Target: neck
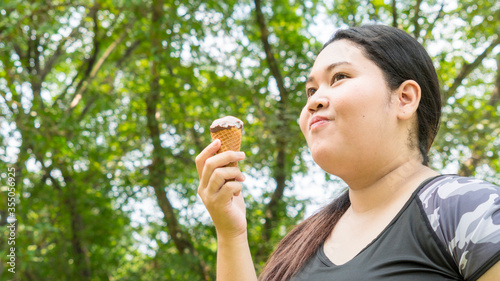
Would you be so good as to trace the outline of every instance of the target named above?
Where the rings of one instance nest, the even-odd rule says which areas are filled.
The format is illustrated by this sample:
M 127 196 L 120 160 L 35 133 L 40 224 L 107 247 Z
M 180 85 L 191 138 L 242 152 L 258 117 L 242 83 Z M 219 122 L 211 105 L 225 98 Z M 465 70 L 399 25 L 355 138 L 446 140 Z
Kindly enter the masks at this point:
M 423 165 L 417 160 L 410 160 L 392 168 L 388 168 L 382 173 L 371 175 L 371 177 L 359 178 L 346 182 L 349 186 L 349 194 L 352 211 L 358 213 L 363 213 L 376 210 L 385 206 L 396 200 L 407 200 L 416 189 L 422 181 L 430 177 L 438 175 L 438 173 Z

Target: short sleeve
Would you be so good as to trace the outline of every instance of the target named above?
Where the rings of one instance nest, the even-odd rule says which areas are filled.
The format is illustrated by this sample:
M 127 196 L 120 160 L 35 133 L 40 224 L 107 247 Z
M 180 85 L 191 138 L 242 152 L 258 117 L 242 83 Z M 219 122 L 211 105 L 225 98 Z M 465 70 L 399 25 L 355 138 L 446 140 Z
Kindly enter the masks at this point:
M 448 175 L 437 178 L 419 191 L 419 198 L 425 213 L 433 231 L 456 263 L 458 269 L 465 280 L 476 280 L 500 259 L 500 187 L 487 182 L 471 178 L 460 177 L 455 175 Z

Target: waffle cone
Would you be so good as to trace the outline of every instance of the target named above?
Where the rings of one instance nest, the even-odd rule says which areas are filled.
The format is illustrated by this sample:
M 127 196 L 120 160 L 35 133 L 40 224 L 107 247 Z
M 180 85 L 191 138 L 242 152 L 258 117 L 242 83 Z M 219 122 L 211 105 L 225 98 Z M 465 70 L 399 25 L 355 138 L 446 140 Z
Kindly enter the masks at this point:
M 211 132 L 212 141 L 219 138 L 221 142 L 221 146 L 217 153 L 218 154 L 227 151 L 240 151 L 242 131 L 242 129 L 233 127 L 226 129 L 220 130 L 216 132 Z M 233 167 L 237 167 L 237 162 L 232 162 L 226 166 Z

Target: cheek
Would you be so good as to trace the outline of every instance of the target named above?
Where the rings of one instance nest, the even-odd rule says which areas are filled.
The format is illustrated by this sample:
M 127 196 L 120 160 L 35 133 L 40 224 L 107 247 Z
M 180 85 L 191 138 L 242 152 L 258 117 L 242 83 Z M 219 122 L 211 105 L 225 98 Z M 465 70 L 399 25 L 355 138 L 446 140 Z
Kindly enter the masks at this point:
M 307 137 L 307 126 L 309 113 L 306 107 L 304 107 L 301 112 L 299 119 L 299 125 L 301 130 L 305 137 L 306 135 Z

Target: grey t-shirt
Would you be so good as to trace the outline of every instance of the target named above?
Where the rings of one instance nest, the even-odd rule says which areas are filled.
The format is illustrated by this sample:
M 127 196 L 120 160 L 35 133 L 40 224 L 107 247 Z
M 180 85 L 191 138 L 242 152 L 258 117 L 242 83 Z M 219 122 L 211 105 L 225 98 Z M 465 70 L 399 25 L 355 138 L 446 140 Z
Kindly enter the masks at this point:
M 328 259 L 323 250 L 323 246 L 319 247 L 316 252 L 292 279 L 294 281 L 309 281 L 336 280 L 340 281 L 373 280 L 395 281 L 408 280 L 476 280 L 500 259 L 500 187 L 484 181 L 452 175 L 441 175 L 425 182 L 419 187 L 393 220 L 376 238 L 351 260 L 344 264 L 337 266 Z

